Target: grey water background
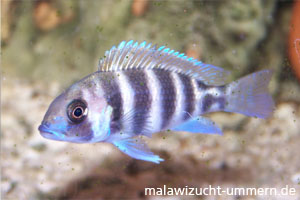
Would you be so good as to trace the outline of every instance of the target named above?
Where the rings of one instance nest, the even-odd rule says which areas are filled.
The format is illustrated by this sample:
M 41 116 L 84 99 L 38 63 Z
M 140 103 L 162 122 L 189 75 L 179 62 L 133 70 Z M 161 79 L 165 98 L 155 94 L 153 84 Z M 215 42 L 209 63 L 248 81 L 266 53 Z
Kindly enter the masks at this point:
M 298 195 L 283 197 L 287 199 L 300 199 L 300 159 L 298 151 L 300 144 L 300 91 L 299 82 L 293 74 L 287 55 L 287 42 L 293 1 L 142 1 L 120 0 L 111 1 L 81 0 L 65 0 L 25 1 L 3 0 L 1 4 L 1 82 L 1 199 L 156 199 L 156 197 L 144 196 L 144 187 L 161 187 L 165 185 L 172 187 L 204 187 L 210 185 L 225 187 L 270 187 L 281 188 L 287 186 L 296 188 Z M 251 118 L 237 114 L 217 113 L 209 115 L 224 131 L 224 136 L 218 136 L 183 133 L 158 133 L 147 141 L 151 149 L 166 160 L 159 165 L 131 159 L 109 144 L 73 144 L 47 140 L 39 135 L 37 128 L 51 101 L 66 87 L 97 69 L 97 64 L 104 52 L 123 40 L 131 39 L 165 45 L 172 49 L 180 51 L 208 63 L 223 67 L 233 72 L 232 80 L 260 69 L 273 69 L 274 75 L 270 84 L 270 90 L 276 103 L 276 109 L 273 116 L 266 120 Z M 265 197 L 255 196 L 190 196 L 185 199 L 282 199 L 282 197 Z

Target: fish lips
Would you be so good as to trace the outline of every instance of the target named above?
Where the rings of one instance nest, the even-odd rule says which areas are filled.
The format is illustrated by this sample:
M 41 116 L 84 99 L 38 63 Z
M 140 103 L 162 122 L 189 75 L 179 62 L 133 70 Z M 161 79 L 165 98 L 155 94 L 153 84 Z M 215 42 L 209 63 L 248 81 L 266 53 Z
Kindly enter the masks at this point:
M 41 135 L 45 138 L 55 140 L 63 141 L 65 136 L 65 133 L 63 132 L 50 129 L 48 126 L 43 123 L 38 127 L 38 131 L 39 130 Z
M 86 143 L 90 141 L 92 136 L 90 135 L 82 137 L 77 136 L 75 137 L 66 136 L 66 132 L 59 130 L 61 131 L 58 131 L 50 129 L 47 123 L 43 123 L 38 127 L 38 131 L 39 129 L 41 135 L 45 138 L 58 141 L 66 141 L 74 143 Z

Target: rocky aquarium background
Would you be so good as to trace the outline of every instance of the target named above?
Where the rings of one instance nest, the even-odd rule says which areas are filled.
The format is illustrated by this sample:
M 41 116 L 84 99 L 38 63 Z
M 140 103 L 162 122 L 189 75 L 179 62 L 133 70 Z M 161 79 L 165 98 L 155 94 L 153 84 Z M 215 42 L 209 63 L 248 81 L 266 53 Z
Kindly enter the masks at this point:
M 293 1 L 199 1 L 175 1 L 103 0 L 48 0 L 41 1 L 1 0 L 1 84 L 1 199 L 180 199 L 180 197 L 144 196 L 144 187 L 204 187 L 210 185 L 228 187 L 270 187 L 281 188 L 287 186 L 296 188 L 297 192 L 296 196 L 187 196 L 183 199 L 300 199 L 300 85 L 293 72 L 288 55 L 288 37 L 290 30 L 300 28 L 300 25 L 290 25 Z M 276 103 L 276 109 L 273 116 L 266 120 L 251 118 L 237 114 L 217 113 L 208 115 L 224 130 L 224 136 L 163 132 L 147 140 L 151 149 L 166 160 L 159 165 L 131 159 L 109 144 L 73 144 L 46 140 L 39 135 L 37 128 L 49 104 L 62 90 L 75 81 L 96 70 L 98 61 L 111 46 L 130 39 L 149 42 L 167 46 L 208 63 L 223 67 L 233 72 L 233 79 L 260 69 L 273 69 L 274 73 L 270 86 L 270 90 Z

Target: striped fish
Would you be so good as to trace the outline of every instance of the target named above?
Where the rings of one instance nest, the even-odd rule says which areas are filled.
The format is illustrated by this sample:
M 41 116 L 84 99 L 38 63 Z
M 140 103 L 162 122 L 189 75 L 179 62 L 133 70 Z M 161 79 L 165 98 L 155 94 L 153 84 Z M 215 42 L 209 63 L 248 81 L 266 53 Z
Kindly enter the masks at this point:
M 201 116 L 207 113 L 220 111 L 241 113 L 248 116 L 263 118 L 270 116 L 274 107 L 273 99 L 268 93 L 268 84 L 272 74 L 270 70 L 263 70 L 249 75 L 231 83 L 227 83 L 230 72 L 223 69 L 188 57 L 183 54 L 162 46 L 158 48 L 145 42 L 139 43 L 132 41 L 127 42 L 123 41 L 119 45 L 106 52 L 104 58 L 99 61 L 99 70 L 91 74 L 74 84 L 55 99 L 51 104 L 39 128 L 41 135 L 46 138 L 56 140 L 80 143 L 108 142 L 113 144 L 126 154 L 137 159 L 158 163 L 164 160 L 151 152 L 140 136 L 144 135 L 149 137 L 154 133 L 165 130 L 184 131 L 195 133 L 222 134 L 221 130 L 210 119 Z

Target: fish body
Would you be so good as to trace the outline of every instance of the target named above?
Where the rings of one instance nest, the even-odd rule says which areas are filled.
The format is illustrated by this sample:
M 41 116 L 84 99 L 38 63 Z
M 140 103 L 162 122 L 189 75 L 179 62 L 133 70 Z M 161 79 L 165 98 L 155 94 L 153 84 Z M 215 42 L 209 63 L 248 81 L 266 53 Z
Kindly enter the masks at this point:
M 267 88 L 272 73 L 268 70 L 263 70 L 249 75 L 231 83 L 226 82 L 230 73 L 224 69 L 189 58 L 164 46 L 157 48 L 145 42 L 139 44 L 132 41 L 127 42 L 123 41 L 119 45 L 106 52 L 105 57 L 99 64 L 99 70 L 77 82 L 65 91 L 52 102 L 39 128 L 42 136 L 50 139 L 80 143 L 108 142 L 113 144 L 126 154 L 137 159 L 158 163 L 164 160 L 153 154 L 139 136 L 143 135 L 149 137 L 154 133 L 165 130 L 184 131 L 196 133 L 217 134 L 223 133 L 210 119 L 201 116 L 207 113 L 220 111 L 241 113 L 252 117 L 267 118 L 272 112 L 274 104 Z

